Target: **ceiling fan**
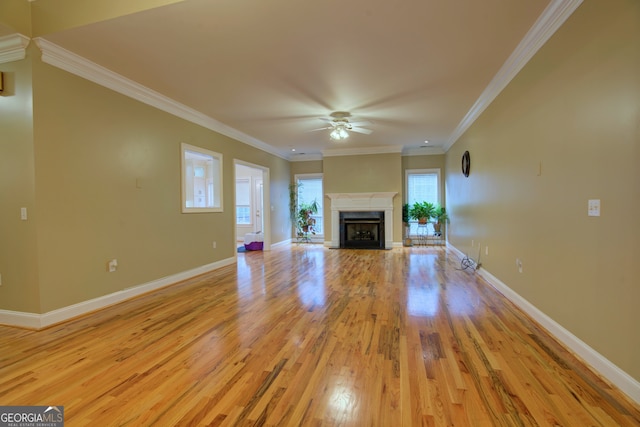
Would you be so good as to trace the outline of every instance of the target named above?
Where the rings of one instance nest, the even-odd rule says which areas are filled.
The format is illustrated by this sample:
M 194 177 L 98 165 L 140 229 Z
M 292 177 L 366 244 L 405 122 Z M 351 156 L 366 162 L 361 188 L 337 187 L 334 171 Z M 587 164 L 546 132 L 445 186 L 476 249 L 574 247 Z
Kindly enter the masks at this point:
M 338 141 L 343 140 L 349 137 L 349 132 L 351 131 L 366 134 L 371 134 L 372 130 L 360 127 L 364 126 L 372 124 L 366 121 L 350 122 L 351 113 L 341 111 L 331 112 L 330 118 L 321 118 L 321 120 L 328 122 L 329 126 L 323 128 L 315 129 L 312 131 L 325 130 L 331 130 L 330 135 L 330 139 Z

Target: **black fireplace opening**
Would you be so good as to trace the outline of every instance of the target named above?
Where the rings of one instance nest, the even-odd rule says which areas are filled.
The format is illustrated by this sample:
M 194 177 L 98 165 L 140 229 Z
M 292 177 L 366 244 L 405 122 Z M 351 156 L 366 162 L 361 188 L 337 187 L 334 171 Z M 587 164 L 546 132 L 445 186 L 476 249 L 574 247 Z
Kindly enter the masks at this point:
M 384 211 L 345 211 L 340 213 L 340 248 L 380 249 L 385 249 L 384 226 Z

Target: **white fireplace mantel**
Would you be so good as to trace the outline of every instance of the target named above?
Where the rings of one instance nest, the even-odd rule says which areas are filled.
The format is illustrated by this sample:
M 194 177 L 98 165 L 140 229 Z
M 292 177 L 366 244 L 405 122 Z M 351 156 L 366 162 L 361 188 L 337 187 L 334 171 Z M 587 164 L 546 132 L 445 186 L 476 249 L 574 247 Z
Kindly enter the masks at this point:
M 340 223 L 339 216 L 340 212 L 349 211 L 384 211 L 385 231 L 385 248 L 390 250 L 393 246 L 393 199 L 397 194 L 397 192 L 377 192 L 373 193 L 328 193 L 327 195 L 331 200 L 331 238 L 330 247 L 339 249 L 340 245 L 339 229 Z

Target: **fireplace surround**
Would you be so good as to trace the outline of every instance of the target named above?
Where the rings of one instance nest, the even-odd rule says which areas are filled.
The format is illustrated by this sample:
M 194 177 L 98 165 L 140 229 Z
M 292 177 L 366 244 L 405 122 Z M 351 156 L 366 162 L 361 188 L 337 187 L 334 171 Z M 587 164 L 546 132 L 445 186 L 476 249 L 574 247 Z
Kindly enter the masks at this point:
M 328 247 L 335 248 L 341 248 L 340 235 L 341 222 L 340 219 L 340 213 L 355 212 L 379 212 L 381 217 L 381 222 L 379 234 L 380 248 L 389 249 L 393 248 L 393 198 L 398 194 L 395 192 L 378 192 L 374 193 L 328 193 L 327 196 L 331 201 L 331 240 Z M 352 216 L 352 213 L 345 216 Z

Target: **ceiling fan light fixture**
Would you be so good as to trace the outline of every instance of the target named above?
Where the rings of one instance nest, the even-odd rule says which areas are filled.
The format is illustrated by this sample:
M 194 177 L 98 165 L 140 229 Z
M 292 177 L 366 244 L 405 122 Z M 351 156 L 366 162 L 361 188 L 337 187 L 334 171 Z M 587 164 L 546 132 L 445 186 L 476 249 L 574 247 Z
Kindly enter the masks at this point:
M 346 128 L 344 124 L 340 124 L 336 126 L 333 129 L 330 134 L 330 139 L 338 141 L 343 140 L 349 137 L 349 135 Z

